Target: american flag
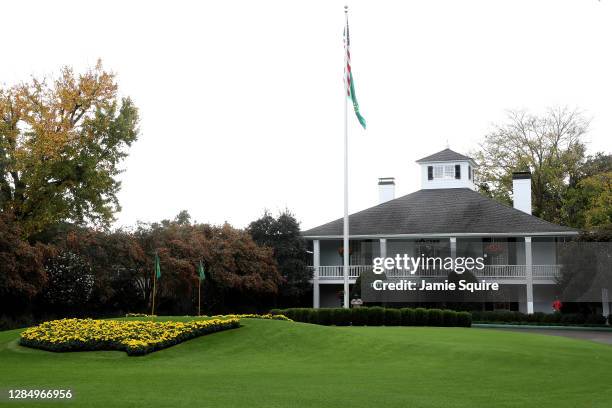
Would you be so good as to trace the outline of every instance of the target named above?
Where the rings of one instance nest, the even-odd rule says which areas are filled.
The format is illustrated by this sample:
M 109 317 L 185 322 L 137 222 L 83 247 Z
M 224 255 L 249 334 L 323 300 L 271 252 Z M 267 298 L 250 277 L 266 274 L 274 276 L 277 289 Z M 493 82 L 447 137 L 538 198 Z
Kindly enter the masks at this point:
M 355 91 L 354 83 L 354 79 L 351 68 L 350 47 L 350 37 L 349 32 L 348 15 L 346 21 L 346 26 L 344 32 L 345 63 L 344 74 L 345 85 L 347 97 L 351 99 L 356 116 L 359 122 L 365 130 L 366 126 L 366 122 L 364 117 L 360 114 L 359 107 L 356 96 Z

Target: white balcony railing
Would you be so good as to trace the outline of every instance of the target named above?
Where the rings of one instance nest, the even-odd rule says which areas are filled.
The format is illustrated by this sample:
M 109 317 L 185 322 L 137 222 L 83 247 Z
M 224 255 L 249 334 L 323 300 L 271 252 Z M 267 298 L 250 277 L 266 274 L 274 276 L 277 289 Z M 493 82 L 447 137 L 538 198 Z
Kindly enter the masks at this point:
M 533 265 L 532 268 L 533 279 L 550 279 L 552 280 L 560 276 L 561 265 Z
M 525 279 L 526 275 L 526 265 L 485 265 L 484 269 L 480 270 L 473 270 L 474 275 L 479 278 L 510 279 Z M 385 272 L 385 275 L 390 278 L 425 277 L 444 277 L 448 276 L 448 271 L 439 269 L 422 269 L 413 274 L 405 270 L 393 269 Z M 559 275 L 560 265 L 532 265 L 532 275 L 534 280 L 553 280 Z M 343 266 L 319 266 L 319 280 L 338 280 L 343 279 Z M 355 280 L 362 273 L 368 271 L 372 271 L 372 265 L 351 265 L 349 268 L 349 280 Z M 314 273 L 314 267 L 310 266 L 311 269 Z
M 474 275 L 479 278 L 502 278 L 506 279 L 525 278 L 526 274 L 526 265 L 485 265 L 484 269 L 480 270 L 474 270 Z

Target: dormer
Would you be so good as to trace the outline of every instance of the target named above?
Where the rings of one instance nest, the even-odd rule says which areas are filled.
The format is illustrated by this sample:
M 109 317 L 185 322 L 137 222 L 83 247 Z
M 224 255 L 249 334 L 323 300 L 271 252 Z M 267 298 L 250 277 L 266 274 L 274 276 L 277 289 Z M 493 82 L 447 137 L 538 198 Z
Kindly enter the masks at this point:
M 476 186 L 474 182 L 474 170 L 476 163 L 470 158 L 447 148 L 439 152 L 416 161 L 421 167 L 421 189 L 469 188 L 476 191 Z

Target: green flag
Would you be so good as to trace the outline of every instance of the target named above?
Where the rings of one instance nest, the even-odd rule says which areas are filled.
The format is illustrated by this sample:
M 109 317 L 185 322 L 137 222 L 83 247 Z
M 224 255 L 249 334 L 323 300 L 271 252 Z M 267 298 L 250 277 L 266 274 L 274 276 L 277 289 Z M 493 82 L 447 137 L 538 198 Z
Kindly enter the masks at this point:
M 198 272 L 200 281 L 204 281 L 205 279 L 205 272 L 204 267 L 202 261 L 200 261 L 198 269 Z
M 345 83 L 346 87 L 347 97 L 351 99 L 355 114 L 359 122 L 364 129 L 366 129 L 366 122 L 365 118 L 361 115 L 355 91 L 354 80 L 352 71 L 351 67 L 350 46 L 349 28 L 348 21 L 348 16 L 346 22 L 346 27 L 344 33 L 345 57 Z
M 154 271 L 156 279 L 159 279 L 161 276 L 160 262 L 158 254 L 157 255 L 157 251 L 155 255 L 154 267 Z

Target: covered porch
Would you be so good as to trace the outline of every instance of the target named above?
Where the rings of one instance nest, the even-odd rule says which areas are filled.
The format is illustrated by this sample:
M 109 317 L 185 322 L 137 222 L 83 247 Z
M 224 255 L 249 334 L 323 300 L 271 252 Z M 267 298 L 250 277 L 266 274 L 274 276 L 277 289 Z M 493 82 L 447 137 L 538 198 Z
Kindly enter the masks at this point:
M 541 236 L 525 236 L 458 234 L 454 236 L 444 235 L 368 237 L 352 238 L 349 245 L 350 263 L 347 273 L 350 286 L 363 273 L 373 271 L 373 259 L 407 255 L 412 257 L 427 256 L 459 258 L 464 257 L 484 257 L 484 266 L 481 270 L 474 269 L 470 272 L 477 278 L 495 281 L 502 285 L 520 285 L 521 296 L 522 304 L 521 309 L 528 313 L 534 313 L 534 285 L 540 286 L 539 291 L 549 292 L 542 285 L 552 288 L 560 270 L 557 260 L 556 243 L 566 239 L 562 236 L 547 235 Z M 338 238 L 326 238 L 312 239 L 313 307 L 325 307 L 329 305 L 330 294 L 341 292 L 344 279 L 342 240 Z M 386 271 L 385 275 L 390 278 L 417 277 L 436 279 L 447 278 L 449 271 L 441 268 L 427 266 L 419 268 L 413 272 L 396 268 Z M 548 303 L 540 299 L 538 303 Z M 321 303 L 322 295 L 326 299 Z

